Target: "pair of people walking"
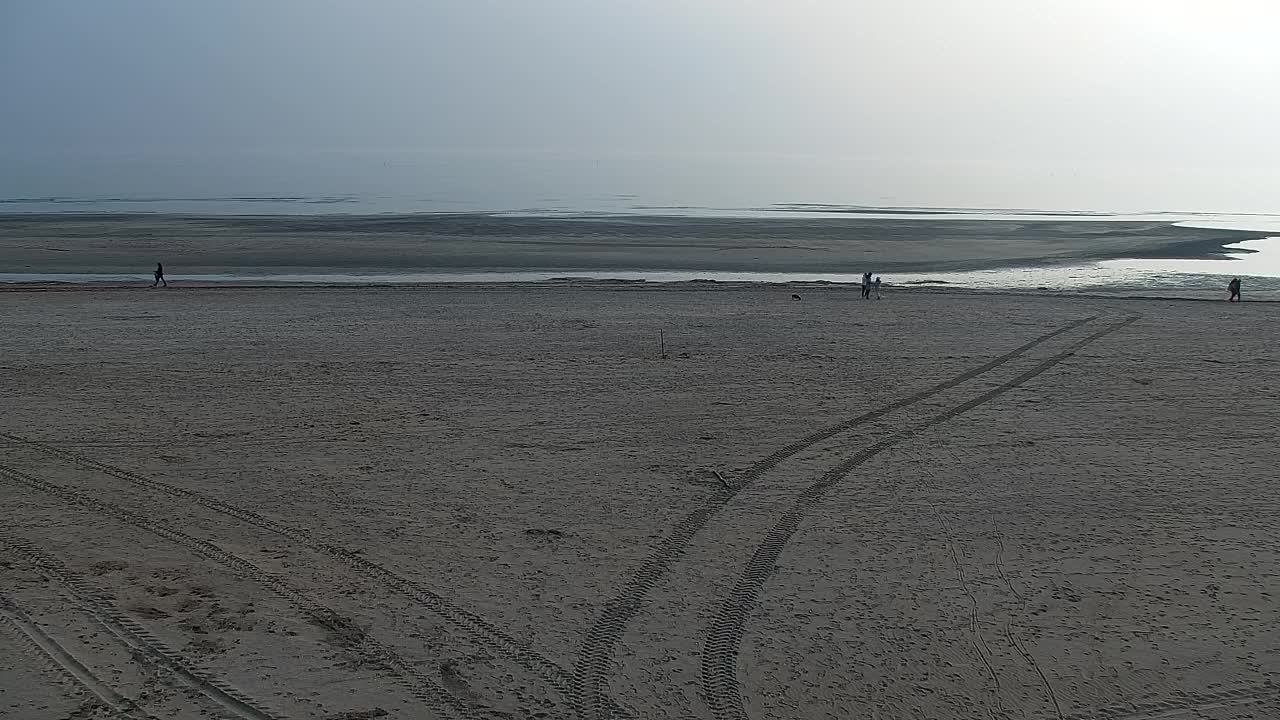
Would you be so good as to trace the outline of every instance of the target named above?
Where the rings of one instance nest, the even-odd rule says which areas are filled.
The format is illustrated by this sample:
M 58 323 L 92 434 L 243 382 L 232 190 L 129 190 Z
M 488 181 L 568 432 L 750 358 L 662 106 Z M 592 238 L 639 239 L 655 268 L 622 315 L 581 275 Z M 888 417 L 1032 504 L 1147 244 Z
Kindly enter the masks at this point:
M 863 274 L 862 279 L 861 295 L 862 299 L 870 299 L 873 288 L 878 301 L 880 298 L 880 294 L 881 280 L 878 276 L 872 279 L 872 273 L 868 272 Z

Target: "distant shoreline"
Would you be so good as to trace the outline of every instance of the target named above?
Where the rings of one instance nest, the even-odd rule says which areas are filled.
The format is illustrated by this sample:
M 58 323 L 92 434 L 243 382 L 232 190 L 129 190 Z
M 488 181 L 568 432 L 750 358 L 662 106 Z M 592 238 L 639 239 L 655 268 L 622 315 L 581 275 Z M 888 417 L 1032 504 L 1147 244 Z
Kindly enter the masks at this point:
M 831 274 L 951 272 L 1023 267 L 1051 267 L 1121 258 L 1220 258 L 1226 245 L 1271 236 L 1269 232 L 1188 227 L 1171 221 L 926 219 L 914 218 L 719 218 L 667 216 L 606 216 L 520 217 L 486 214 L 224 216 L 94 213 L 52 214 L 0 213 L 0 273 L 145 275 L 160 261 L 173 275 L 590 272 L 827 273 Z

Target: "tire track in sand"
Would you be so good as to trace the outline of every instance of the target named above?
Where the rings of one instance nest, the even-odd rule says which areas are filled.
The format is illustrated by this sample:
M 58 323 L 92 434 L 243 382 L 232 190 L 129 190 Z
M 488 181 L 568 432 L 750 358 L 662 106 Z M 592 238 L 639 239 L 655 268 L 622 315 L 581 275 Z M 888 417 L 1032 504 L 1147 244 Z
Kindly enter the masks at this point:
M 1014 618 L 1008 616 L 1004 625 L 1004 633 L 1009 644 L 1037 674 L 1055 710 L 1058 720 L 1064 720 L 1062 709 L 1053 686 L 1034 656 L 1015 635 L 1012 629 Z M 1025 617 L 1027 613 L 1028 599 L 1018 592 L 1004 571 L 1003 558 L 1005 550 L 1004 538 L 994 511 L 990 515 L 997 543 L 997 550 L 994 560 L 994 566 L 999 576 L 1011 594 L 1020 604 L 1019 617 Z
M 223 680 L 211 677 L 167 646 L 139 623 L 118 610 L 104 594 L 94 588 L 59 561 L 29 542 L 11 534 L 8 530 L 0 529 L 0 544 L 32 564 L 43 575 L 60 583 L 78 603 L 79 607 L 121 644 L 146 660 L 168 670 L 192 688 L 226 710 L 249 720 L 279 720 L 280 717 L 262 708 L 261 704 Z
M 541 655 L 481 617 L 459 607 L 432 590 L 350 550 L 318 540 L 308 531 L 269 519 L 255 512 L 218 500 L 207 495 L 135 473 L 46 443 L 0 432 L 0 439 L 27 446 L 141 487 L 161 492 L 190 502 L 291 540 L 315 552 L 338 559 L 358 573 L 370 578 L 406 597 L 432 612 L 477 644 L 541 677 L 556 690 L 568 697 L 571 689 L 571 677 L 562 667 Z
M 755 604 L 781 553 L 811 508 L 817 504 L 829 490 L 859 466 L 888 449 L 1001 396 L 1044 373 L 1089 344 L 1134 322 L 1142 316 L 1135 314 L 1080 340 L 1010 380 L 967 401 L 937 414 L 913 427 L 890 436 L 860 451 L 823 474 L 817 481 L 797 495 L 791 509 L 782 515 L 756 550 L 733 590 L 712 622 L 703 648 L 702 661 L 703 685 L 707 703 L 717 720 L 747 720 L 737 676 L 737 663 L 746 617 Z
M 96 700 L 95 705 L 103 706 L 119 716 L 139 720 L 154 720 L 153 716 L 147 713 L 132 700 L 121 695 L 100 679 L 52 637 L 46 633 L 22 610 L 12 600 L 7 594 L 0 593 L 0 617 L 10 625 L 18 637 L 25 639 L 32 647 L 34 651 L 50 661 L 61 675 L 91 694 Z
M 578 715 L 583 720 L 611 717 L 606 688 L 613 651 L 633 619 L 646 607 L 648 595 L 689 546 L 694 536 L 733 498 L 761 476 L 785 460 L 824 440 L 878 419 L 890 413 L 928 399 L 1001 366 L 1039 345 L 1097 319 L 1096 315 L 1079 319 L 1033 339 L 1004 354 L 941 383 L 841 422 L 825 427 L 783 447 L 757 462 L 679 521 L 674 528 L 644 560 L 620 593 L 608 602 L 583 642 L 573 674 L 573 702 Z
M 993 682 L 992 695 L 997 709 L 1001 714 L 1005 715 L 1001 697 L 1002 687 L 999 675 L 991 662 L 992 652 L 981 631 L 978 621 L 978 601 L 968 583 L 949 521 L 933 506 L 933 510 L 943 529 L 950 556 L 956 569 L 960 587 L 970 602 L 969 624 L 971 644 L 981 660 Z M 995 720 L 995 714 L 989 705 L 985 710 L 991 720 Z
M 449 717 L 478 718 L 471 708 L 390 648 L 366 633 L 349 619 L 318 603 L 274 574 L 268 572 L 210 542 L 193 537 L 146 517 L 67 487 L 45 481 L 0 464 L 0 480 L 48 494 L 66 502 L 112 518 L 147 531 L 227 568 L 235 575 L 263 586 L 301 610 L 304 618 L 344 639 L 347 648 L 367 661 L 390 669 L 400 684 L 416 699 L 434 711 Z

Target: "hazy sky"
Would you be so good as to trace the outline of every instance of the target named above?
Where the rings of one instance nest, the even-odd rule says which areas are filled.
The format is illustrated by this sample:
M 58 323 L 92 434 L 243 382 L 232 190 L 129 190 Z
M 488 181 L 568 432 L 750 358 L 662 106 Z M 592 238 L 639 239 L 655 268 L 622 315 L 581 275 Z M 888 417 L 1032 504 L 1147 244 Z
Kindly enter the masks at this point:
M 0 179 L 3 193 L 84 191 L 88 174 L 101 192 L 165 187 L 138 163 L 183 160 L 188 190 L 204 182 L 263 182 L 277 189 L 315 181 L 315 157 L 378 157 L 361 169 L 362 178 L 389 158 L 445 158 L 463 193 L 506 182 L 549 193 L 582 191 L 583 178 L 647 196 L 767 200 L 1120 209 L 1280 210 L 1280 3 L 1261 0 L 770 0 L 349 0 L 220 0 L 216 2 L 0 0 L 0 153 L 11 165 Z M 422 180 L 434 190 L 451 189 L 445 175 Z M 116 176 L 106 169 L 119 158 L 133 158 Z M 338 175 L 336 159 L 317 164 Z

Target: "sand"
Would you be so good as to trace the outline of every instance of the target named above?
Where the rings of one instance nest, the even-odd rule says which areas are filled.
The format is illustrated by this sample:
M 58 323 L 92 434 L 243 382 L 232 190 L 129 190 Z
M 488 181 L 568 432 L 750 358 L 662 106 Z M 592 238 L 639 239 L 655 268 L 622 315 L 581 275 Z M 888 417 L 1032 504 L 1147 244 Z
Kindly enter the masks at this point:
M 0 718 L 317 718 L 1126 718 L 1272 718 L 1280 714 L 1280 550 L 1275 492 L 1278 357 L 1270 305 L 891 292 L 883 302 L 860 302 L 852 289 L 760 289 L 226 289 L 0 293 Z
M 482 214 L 346 216 L 340 215 L 234 217 L 144 214 L 0 214 L 0 273 L 67 273 L 148 275 L 159 261 L 171 276 L 260 273 L 322 274 L 326 273 L 532 271 L 679 271 L 835 273 L 949 271 L 1082 263 L 1113 258 L 1201 258 L 1220 254 L 1224 245 L 1268 235 L 1264 233 L 1182 227 L 1169 222 L 1063 219 L 1035 221 L 856 217 L 831 218 L 563 217 L 513 217 Z

